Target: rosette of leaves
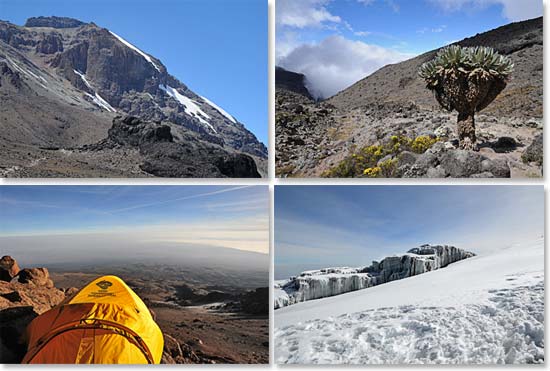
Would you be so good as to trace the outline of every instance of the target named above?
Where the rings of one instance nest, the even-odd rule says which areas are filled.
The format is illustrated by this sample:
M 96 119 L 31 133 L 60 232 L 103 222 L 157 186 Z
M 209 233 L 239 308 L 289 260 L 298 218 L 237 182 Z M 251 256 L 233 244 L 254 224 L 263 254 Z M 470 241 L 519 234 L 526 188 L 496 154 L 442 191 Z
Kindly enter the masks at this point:
M 435 58 L 425 63 L 420 67 L 419 74 L 426 82 L 426 87 L 433 92 L 440 105 L 448 111 L 458 111 L 458 123 L 457 121 L 460 149 L 474 149 L 476 144 L 475 125 L 475 114 L 488 106 L 504 89 L 514 69 L 514 65 L 508 57 L 500 54 L 490 47 L 468 47 L 464 48 L 456 45 L 452 45 L 440 50 Z

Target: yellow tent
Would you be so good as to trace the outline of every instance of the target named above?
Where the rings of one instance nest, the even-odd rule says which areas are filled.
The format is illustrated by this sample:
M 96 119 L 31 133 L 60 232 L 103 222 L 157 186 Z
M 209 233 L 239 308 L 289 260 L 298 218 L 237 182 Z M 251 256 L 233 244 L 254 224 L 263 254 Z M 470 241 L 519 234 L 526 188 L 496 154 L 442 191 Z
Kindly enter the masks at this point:
M 133 364 L 160 363 L 164 344 L 162 333 L 145 304 L 121 279 L 115 276 L 105 276 L 95 280 L 82 289 L 71 300 L 48 311 L 33 320 L 27 328 L 29 340 L 28 352 L 22 362 L 26 363 L 112 364 Z

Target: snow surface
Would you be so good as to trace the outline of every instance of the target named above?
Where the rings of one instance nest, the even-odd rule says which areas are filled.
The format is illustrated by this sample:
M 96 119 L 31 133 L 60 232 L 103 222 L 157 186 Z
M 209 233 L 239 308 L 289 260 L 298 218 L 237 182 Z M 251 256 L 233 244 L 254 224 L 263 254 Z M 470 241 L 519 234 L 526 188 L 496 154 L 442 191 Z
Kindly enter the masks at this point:
M 210 116 L 203 112 L 196 102 L 178 92 L 175 88 L 161 84 L 159 88 L 166 92 L 170 96 L 177 100 L 180 104 L 184 106 L 185 113 L 196 118 L 203 124 L 210 128 L 215 134 L 216 132 L 215 128 L 208 122 L 204 119 L 210 119 Z
M 96 92 L 94 96 L 88 93 L 84 93 L 91 98 L 93 102 L 102 108 L 110 112 L 116 112 L 116 110 L 105 100 Z
M 144 58 L 159 72 L 161 72 L 160 68 L 154 63 L 151 57 L 130 43 L 118 35 L 111 31 L 108 31 L 121 42 L 125 45 L 139 54 Z
M 85 94 L 90 97 L 95 104 L 106 110 L 110 112 L 116 112 L 116 110 L 104 99 L 96 92 L 95 92 L 91 85 L 86 78 L 84 74 L 79 71 L 75 69 L 74 72 L 81 78 L 88 88 L 89 88 L 93 91 L 94 91 L 94 95 L 90 94 L 86 92 Z
M 224 116 L 234 123 L 236 124 L 237 123 L 235 119 L 228 113 L 220 107 L 205 97 L 201 96 L 202 99 L 208 104 L 218 111 Z
M 489 255 L 476 256 L 452 264 L 445 268 L 366 289 L 317 300 L 299 303 L 275 311 L 275 359 L 277 363 L 350 363 L 354 364 L 407 363 L 491 364 L 512 363 L 544 363 L 544 241 L 541 239 L 533 242 L 511 246 Z
M 93 89 L 91 85 L 86 78 L 84 74 L 79 71 L 75 69 L 73 71 L 81 78 L 88 88 Z
M 48 81 L 41 76 L 37 75 L 31 71 L 27 69 L 23 68 L 9 58 L 5 59 L 17 70 L 25 75 L 29 78 L 33 79 L 42 87 L 47 90 L 49 90 L 47 86 L 43 84 L 40 80 L 41 80 L 46 83 Z

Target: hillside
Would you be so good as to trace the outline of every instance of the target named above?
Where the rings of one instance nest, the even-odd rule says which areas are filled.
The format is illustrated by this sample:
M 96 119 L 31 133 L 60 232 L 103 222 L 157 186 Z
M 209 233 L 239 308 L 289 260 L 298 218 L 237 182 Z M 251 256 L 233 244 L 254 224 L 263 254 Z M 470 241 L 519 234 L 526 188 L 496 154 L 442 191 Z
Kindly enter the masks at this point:
M 267 148 L 237 119 L 210 100 L 195 93 L 170 73 L 160 60 L 144 52 L 120 36 L 93 23 L 84 23 L 71 18 L 49 17 L 30 18 L 23 27 L 0 20 L 0 120 L 2 124 L 0 168 L 4 176 L 17 177 L 108 177 L 139 177 L 157 175 L 141 168 L 142 156 L 136 149 L 91 151 L 81 147 L 96 143 L 106 138 L 116 116 L 132 115 L 144 121 L 172 124 L 172 135 L 179 141 L 221 152 L 228 156 L 241 154 L 253 160 L 255 166 L 248 172 L 266 174 Z M 214 171 L 206 174 L 197 173 L 197 177 L 218 177 L 224 175 Z M 209 156 L 193 150 L 187 153 L 207 161 Z M 172 177 L 194 176 L 194 174 L 163 174 Z M 168 150 L 164 157 L 172 156 Z
M 417 156 L 423 153 L 407 155 L 387 177 L 540 177 L 542 169 L 543 89 L 543 17 L 511 24 L 467 38 L 456 44 L 463 46 L 488 46 L 509 57 L 515 65 L 511 80 L 503 92 L 485 109 L 476 116 L 479 153 L 459 153 L 454 150 L 456 137 L 456 112 L 444 112 L 417 73 L 421 64 L 433 58 L 439 50 L 434 50 L 403 62 L 385 66 L 332 97 L 320 103 L 299 101 L 299 111 L 286 109 L 292 102 L 280 94 L 282 102 L 277 103 L 285 115 L 276 120 L 278 176 L 301 176 L 310 177 L 331 176 L 340 177 L 351 176 L 337 167 L 352 162 L 351 154 L 365 147 L 386 144 L 393 135 L 411 139 L 424 136 L 445 138 L 445 146 L 437 149 L 435 156 Z M 474 162 L 472 169 L 466 169 L 460 161 Z M 321 106 L 326 114 L 321 119 L 315 115 Z M 536 148 L 536 156 L 529 153 Z
M 535 241 L 509 246 L 485 255 L 481 255 L 454 263 L 445 268 L 370 288 L 327 298 L 300 303 L 275 311 L 275 363 L 364 364 L 413 364 L 424 363 L 467 364 L 544 363 L 544 239 Z

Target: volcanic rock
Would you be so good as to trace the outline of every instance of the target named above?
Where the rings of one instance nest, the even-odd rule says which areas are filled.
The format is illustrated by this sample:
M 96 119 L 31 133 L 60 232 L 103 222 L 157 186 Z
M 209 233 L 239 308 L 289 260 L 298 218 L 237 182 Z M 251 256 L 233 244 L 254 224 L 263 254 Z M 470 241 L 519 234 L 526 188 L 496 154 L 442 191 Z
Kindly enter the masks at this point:
M 10 256 L 3 256 L 0 260 L 0 280 L 10 282 L 20 271 L 17 261 Z

